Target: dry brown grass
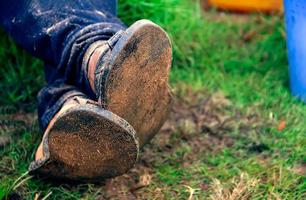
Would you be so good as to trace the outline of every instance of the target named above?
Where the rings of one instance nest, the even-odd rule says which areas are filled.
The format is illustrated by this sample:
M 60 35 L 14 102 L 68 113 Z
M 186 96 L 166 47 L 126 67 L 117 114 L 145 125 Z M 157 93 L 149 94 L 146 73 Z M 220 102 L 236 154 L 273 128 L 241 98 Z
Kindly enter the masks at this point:
M 245 173 L 241 173 L 239 177 L 232 180 L 230 187 L 225 186 L 227 185 L 221 183 L 221 181 L 217 179 L 213 179 L 213 181 L 211 185 L 212 193 L 209 198 L 212 200 L 245 200 L 250 199 L 253 193 L 258 185 L 258 180 L 254 178 L 250 178 L 248 174 Z

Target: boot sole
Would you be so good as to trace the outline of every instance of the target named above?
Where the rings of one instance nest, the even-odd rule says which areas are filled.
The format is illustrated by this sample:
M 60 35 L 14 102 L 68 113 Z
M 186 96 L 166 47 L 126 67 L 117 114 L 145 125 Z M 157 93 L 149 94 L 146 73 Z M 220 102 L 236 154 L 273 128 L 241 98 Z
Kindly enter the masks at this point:
M 68 110 L 57 118 L 50 130 L 48 136 L 43 139 L 43 145 L 44 157 L 37 161 L 32 162 L 30 166 L 30 172 L 35 174 L 37 173 L 55 178 L 83 181 L 96 181 L 111 177 L 117 176 L 125 173 L 135 165 L 138 157 L 138 141 L 136 137 L 135 131 L 125 120 L 110 112 L 102 109 L 96 106 L 87 105 L 74 108 Z
M 170 111 L 171 97 L 168 85 L 168 80 L 172 59 L 172 50 L 170 41 L 166 33 L 157 25 L 147 20 L 140 20 L 127 29 L 123 35 L 118 41 L 112 51 L 112 55 L 108 69 L 102 77 L 106 77 L 105 84 L 101 90 L 102 98 L 102 103 L 105 104 L 105 108 L 115 113 L 129 122 L 135 129 L 139 138 L 140 146 L 142 146 L 152 138 L 159 130 L 167 118 Z

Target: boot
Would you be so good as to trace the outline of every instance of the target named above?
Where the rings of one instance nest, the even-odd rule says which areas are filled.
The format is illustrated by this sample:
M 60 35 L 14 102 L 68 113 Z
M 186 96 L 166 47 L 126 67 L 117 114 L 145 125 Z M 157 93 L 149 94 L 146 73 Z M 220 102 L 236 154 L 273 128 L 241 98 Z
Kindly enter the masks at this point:
M 134 130 L 131 125 L 123 119 L 109 111 L 103 109 L 95 102 L 83 97 L 73 97 L 67 100 L 58 113 L 53 117 L 44 133 L 42 141 L 35 155 L 35 161 L 32 162 L 29 168 L 31 174 L 38 173 L 42 175 L 73 180 L 95 181 L 106 178 L 117 176 L 125 173 L 134 166 L 137 160 L 139 150 L 137 137 Z
M 164 30 L 154 23 L 147 20 L 140 20 L 135 23 L 124 31 L 120 31 L 107 41 L 99 41 L 91 45 L 84 56 L 83 65 L 90 86 L 96 95 L 99 103 L 103 108 L 115 113 L 130 123 L 136 131 L 141 147 L 151 139 L 158 131 L 166 120 L 170 110 L 171 100 L 168 84 L 168 78 L 172 60 L 172 50 L 169 38 Z

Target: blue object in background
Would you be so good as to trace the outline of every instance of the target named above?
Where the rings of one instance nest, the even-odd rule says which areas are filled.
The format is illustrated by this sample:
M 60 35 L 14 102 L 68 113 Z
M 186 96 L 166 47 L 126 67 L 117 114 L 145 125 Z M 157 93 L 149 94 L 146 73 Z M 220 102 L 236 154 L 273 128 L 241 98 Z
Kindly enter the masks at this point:
M 290 77 L 291 91 L 293 95 L 301 99 L 306 102 L 306 0 L 285 0 L 285 16 L 286 20 L 287 42 L 288 49 L 289 67 Z

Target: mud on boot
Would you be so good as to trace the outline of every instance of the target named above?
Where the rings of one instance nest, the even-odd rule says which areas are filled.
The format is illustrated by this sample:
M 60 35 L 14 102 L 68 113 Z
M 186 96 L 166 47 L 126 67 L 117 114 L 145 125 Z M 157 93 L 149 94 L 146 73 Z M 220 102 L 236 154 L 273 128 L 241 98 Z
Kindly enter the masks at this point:
M 172 59 L 172 50 L 169 38 L 164 30 L 154 23 L 147 20 L 141 20 L 136 22 L 124 31 L 120 31 L 107 41 L 99 41 L 91 45 L 84 57 L 83 65 L 86 70 L 88 81 L 92 89 L 95 93 L 99 102 L 103 108 L 115 113 L 129 122 L 134 128 L 139 138 L 140 146 L 142 146 L 152 138 L 159 130 L 167 118 L 170 110 L 171 100 L 171 96 L 169 91 L 168 80 Z
M 111 112 L 103 109 L 97 103 L 82 97 L 74 97 L 66 102 L 54 117 L 45 131 L 42 141 L 36 153 L 35 160 L 31 164 L 29 168 L 31 174 L 38 174 L 55 178 L 61 178 L 73 180 L 94 181 L 100 180 L 106 178 L 117 176 L 125 173 L 134 166 L 137 160 L 139 150 L 137 137 L 133 128 L 123 119 Z

